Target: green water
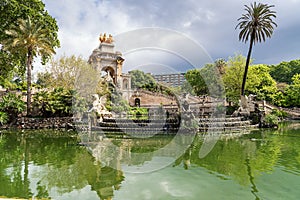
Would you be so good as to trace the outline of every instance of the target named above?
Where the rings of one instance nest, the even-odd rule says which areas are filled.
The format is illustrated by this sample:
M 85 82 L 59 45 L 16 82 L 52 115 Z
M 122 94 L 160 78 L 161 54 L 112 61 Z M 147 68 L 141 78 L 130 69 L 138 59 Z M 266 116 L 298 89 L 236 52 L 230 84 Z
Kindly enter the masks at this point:
M 254 131 L 247 135 L 224 137 L 220 138 L 209 153 L 203 158 L 199 158 L 199 152 L 203 142 L 203 136 L 196 136 L 181 157 L 170 152 L 160 156 L 154 152 L 166 146 L 174 140 L 173 136 L 129 139 L 113 139 L 109 140 L 120 150 L 114 151 L 105 144 L 105 140 L 101 140 L 97 158 L 93 157 L 95 152 L 87 150 L 86 146 L 78 145 L 82 138 L 75 133 L 54 131 L 36 131 L 24 132 L 2 131 L 0 138 L 0 198 L 70 199 L 108 199 L 131 200 L 158 199 L 217 200 L 221 199 L 232 200 L 238 199 L 261 200 L 275 200 L 279 199 L 288 200 L 299 199 L 300 195 L 300 128 L 299 124 L 290 124 L 277 130 Z M 149 163 L 156 167 L 146 173 L 141 173 Z M 165 167 L 160 163 L 170 163 Z M 136 169 L 136 173 L 128 169 Z

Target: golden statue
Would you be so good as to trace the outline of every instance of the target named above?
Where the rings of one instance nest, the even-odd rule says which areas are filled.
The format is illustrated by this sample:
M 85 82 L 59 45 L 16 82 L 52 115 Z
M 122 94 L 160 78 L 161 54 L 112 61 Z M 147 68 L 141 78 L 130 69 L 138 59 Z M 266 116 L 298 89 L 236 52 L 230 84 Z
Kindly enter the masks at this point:
M 114 41 L 112 36 L 110 33 L 108 39 L 105 32 L 102 36 L 102 34 L 101 32 L 99 39 L 101 43 L 105 42 L 103 43 L 110 43 L 108 44 L 114 43 L 112 42 Z
M 103 36 L 101 32 L 99 39 L 101 43 L 105 42 L 106 40 L 106 34 L 105 32 Z
M 108 43 L 112 43 L 114 41 L 112 35 L 110 33 L 109 36 L 106 40 L 105 42 Z
M 122 64 L 125 59 L 119 56 L 118 56 L 116 61 L 117 61 L 118 64 Z

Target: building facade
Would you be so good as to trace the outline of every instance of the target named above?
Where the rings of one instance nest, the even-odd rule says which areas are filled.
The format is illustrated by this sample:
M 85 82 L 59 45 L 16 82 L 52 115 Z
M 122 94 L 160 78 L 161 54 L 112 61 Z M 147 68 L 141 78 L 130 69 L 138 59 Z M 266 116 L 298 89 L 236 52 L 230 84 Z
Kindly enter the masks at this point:
M 153 75 L 154 79 L 158 82 L 166 84 L 170 86 L 175 87 L 182 86 L 185 81 L 186 81 L 185 76 L 184 78 L 185 73 L 180 73 L 176 74 L 167 74 Z

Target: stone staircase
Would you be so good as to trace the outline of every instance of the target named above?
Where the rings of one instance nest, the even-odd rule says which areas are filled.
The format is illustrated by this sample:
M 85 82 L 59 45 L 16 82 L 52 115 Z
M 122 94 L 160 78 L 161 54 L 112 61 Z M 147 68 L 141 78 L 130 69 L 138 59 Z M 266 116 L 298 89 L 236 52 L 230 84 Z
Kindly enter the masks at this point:
M 179 126 L 179 121 L 175 119 L 153 119 L 149 120 L 145 119 L 122 119 L 104 118 L 102 122 L 99 122 L 97 126 L 93 127 L 93 129 L 100 130 L 107 132 L 122 133 L 120 132 L 127 133 L 134 133 L 149 134 L 161 132 L 162 133 L 166 133 L 175 132 L 178 130 Z
M 220 118 L 200 118 L 199 121 L 199 131 L 201 132 L 216 131 L 227 132 L 236 131 L 234 132 L 245 130 L 250 128 L 251 126 L 251 121 L 249 120 L 242 120 L 242 118 L 240 117 L 236 117 L 226 116 L 228 117 Z

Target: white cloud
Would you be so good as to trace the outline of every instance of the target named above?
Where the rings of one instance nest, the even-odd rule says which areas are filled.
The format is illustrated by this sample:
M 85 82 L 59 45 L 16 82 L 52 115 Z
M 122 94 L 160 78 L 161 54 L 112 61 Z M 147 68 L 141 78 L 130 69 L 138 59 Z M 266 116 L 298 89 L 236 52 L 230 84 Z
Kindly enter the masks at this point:
M 61 49 L 57 50 L 58 56 L 64 53 L 68 55 L 73 54 L 82 55 L 86 58 L 91 54 L 92 50 L 98 46 L 98 37 L 101 32 L 106 32 L 114 35 L 138 28 L 149 27 L 159 27 L 171 29 L 181 32 L 191 37 L 203 46 L 214 59 L 221 57 L 226 58 L 237 52 L 247 53 L 248 45 L 238 42 L 238 30 L 234 29 L 238 19 L 244 11 L 244 4 L 248 5 L 253 2 L 249 0 L 244 1 L 228 0 L 224 1 L 214 0 L 190 0 L 186 1 L 176 0 L 172 1 L 164 0 L 158 1 L 150 0 L 146 1 L 128 0 L 124 1 L 114 0 L 109 1 L 91 0 L 45 0 L 46 7 L 51 15 L 57 18 L 60 30 L 59 35 L 61 42 Z M 300 34 L 300 18 L 298 14 L 298 10 L 300 2 L 295 0 L 289 0 L 287 1 L 268 1 L 265 3 L 275 4 L 275 9 L 277 12 L 277 19 L 278 27 L 275 31 L 272 39 L 263 44 L 259 44 L 254 48 L 253 56 L 257 62 L 267 61 L 271 63 L 276 63 L 286 59 L 297 59 L 294 56 L 300 55 L 300 51 L 295 43 L 299 44 L 300 38 L 295 33 L 294 38 L 285 37 L 289 31 L 293 31 Z

